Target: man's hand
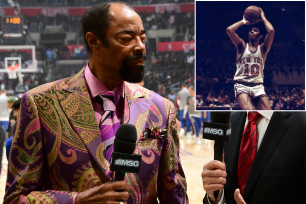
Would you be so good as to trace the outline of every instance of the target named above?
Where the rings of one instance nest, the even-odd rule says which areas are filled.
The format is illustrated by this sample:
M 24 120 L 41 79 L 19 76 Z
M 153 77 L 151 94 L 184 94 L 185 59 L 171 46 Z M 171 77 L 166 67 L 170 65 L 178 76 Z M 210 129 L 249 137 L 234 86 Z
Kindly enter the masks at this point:
M 248 25 L 254 24 L 256 24 L 245 19 L 244 15 L 243 14 L 243 18 L 245 21 L 247 26 Z
M 259 7 L 259 8 L 261 11 L 261 20 L 262 22 L 265 17 L 263 10 Z
M 112 182 L 106 183 L 101 185 L 87 190 L 80 193 L 76 196 L 76 204 L 80 204 L 84 203 L 89 204 L 93 203 L 118 204 L 120 200 L 121 201 L 122 201 L 126 204 L 126 200 L 127 200 L 129 196 L 127 183 L 123 181 L 115 181 L 117 182 Z
M 241 194 L 240 195 L 240 190 L 238 189 L 236 189 L 234 193 L 234 197 L 236 202 L 238 203 L 236 204 L 246 204 Z
M 186 119 L 186 115 L 183 115 L 183 119 Z
M 203 186 L 209 198 L 211 203 L 214 203 L 215 201 L 214 195 L 214 191 L 219 190 L 219 196 L 217 200 L 219 201 L 221 197 L 224 186 L 226 183 L 226 178 L 227 174 L 226 171 L 226 167 L 224 161 L 222 162 L 215 160 L 214 160 L 204 165 L 202 175 L 201 173 L 202 178 Z

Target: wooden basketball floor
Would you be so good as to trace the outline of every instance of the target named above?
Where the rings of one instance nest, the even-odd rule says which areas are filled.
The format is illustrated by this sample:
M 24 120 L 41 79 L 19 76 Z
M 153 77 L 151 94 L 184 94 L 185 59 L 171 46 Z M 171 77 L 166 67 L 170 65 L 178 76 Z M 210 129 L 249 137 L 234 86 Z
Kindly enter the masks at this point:
M 201 174 L 203 167 L 203 165 L 213 159 L 213 142 L 207 140 L 203 140 L 201 145 L 195 143 L 193 138 L 188 139 L 184 136 L 185 137 L 180 138 L 180 153 L 182 165 L 184 170 L 187 181 L 187 192 L 189 199 L 189 204 L 202 204 L 202 201 L 205 194 L 201 180 Z M 5 154 L 5 146 L 3 150 L 2 167 L 2 173 L 0 179 L 0 202 L 2 204 L 5 191 L 5 185 L 7 174 L 6 175 L 7 169 L 7 160 Z
M 0 203 L 3 203 L 3 200 L 5 192 L 5 186 L 7 175 L 7 170 L 8 162 L 6 156 L 6 149 L 7 148 L 3 147 L 3 156 L 1 160 L 2 160 L 2 168 L 0 180 Z
M 201 139 L 202 144 L 196 144 L 193 138 L 188 138 L 184 137 L 180 138 L 180 154 L 182 165 L 187 181 L 187 192 L 190 204 L 202 204 L 205 193 L 203 187 L 201 175 L 203 169 L 203 165 L 213 160 L 213 147 L 214 143 L 213 141 Z

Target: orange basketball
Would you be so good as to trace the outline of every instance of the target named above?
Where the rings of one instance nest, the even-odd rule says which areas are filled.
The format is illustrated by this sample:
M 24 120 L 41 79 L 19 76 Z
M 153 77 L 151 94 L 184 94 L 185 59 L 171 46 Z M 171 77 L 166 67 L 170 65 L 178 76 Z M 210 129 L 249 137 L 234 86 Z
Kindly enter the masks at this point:
M 244 11 L 244 15 L 245 19 L 253 23 L 257 23 L 261 18 L 261 11 L 259 7 L 255 6 L 250 6 Z

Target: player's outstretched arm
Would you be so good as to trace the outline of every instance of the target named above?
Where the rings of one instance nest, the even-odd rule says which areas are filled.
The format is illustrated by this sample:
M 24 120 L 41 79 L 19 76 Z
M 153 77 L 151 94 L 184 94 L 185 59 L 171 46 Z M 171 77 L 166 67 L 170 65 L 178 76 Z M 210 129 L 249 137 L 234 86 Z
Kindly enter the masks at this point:
M 238 50 L 238 51 L 245 47 L 245 43 L 243 39 L 240 38 L 236 32 L 236 30 L 240 27 L 244 25 L 247 25 L 252 24 L 252 23 L 246 20 L 243 15 L 243 20 L 237 22 L 227 28 L 226 31 L 227 35 L 229 36 L 231 40 Z
M 267 34 L 265 37 L 264 42 L 262 45 L 263 54 L 267 54 L 269 51 L 271 47 L 273 41 L 274 35 L 275 32 L 273 27 L 271 23 L 267 20 L 262 9 L 260 7 L 261 11 L 261 19 L 263 22 L 265 26 L 268 33 Z

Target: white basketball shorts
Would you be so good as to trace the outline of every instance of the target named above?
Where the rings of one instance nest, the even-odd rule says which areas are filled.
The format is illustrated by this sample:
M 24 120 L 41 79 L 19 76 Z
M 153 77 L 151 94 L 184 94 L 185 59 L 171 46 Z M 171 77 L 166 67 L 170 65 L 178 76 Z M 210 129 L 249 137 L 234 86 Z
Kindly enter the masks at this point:
M 235 83 L 234 87 L 235 93 L 235 97 L 236 97 L 241 94 L 244 93 L 248 94 L 251 98 L 258 98 L 266 96 L 266 95 L 263 84 L 260 84 L 252 86 L 247 85 L 239 83 Z

